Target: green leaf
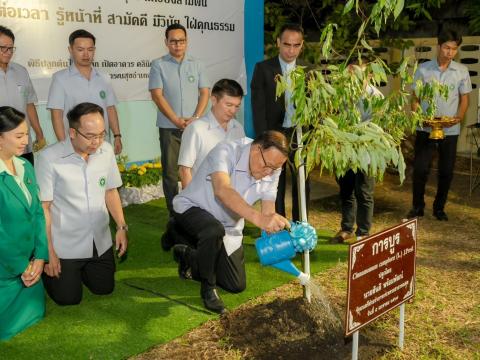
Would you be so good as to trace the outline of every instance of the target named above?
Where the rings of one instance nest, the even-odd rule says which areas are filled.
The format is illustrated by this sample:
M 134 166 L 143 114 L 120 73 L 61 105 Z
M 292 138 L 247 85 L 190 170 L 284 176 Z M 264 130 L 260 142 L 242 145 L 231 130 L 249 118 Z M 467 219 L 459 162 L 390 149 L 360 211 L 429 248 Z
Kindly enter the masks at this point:
M 345 6 L 343 11 L 343 15 L 344 15 L 351 11 L 351 9 L 352 9 L 355 2 L 355 0 L 348 0 L 347 4 Z
M 396 20 L 398 16 L 399 16 L 403 9 L 404 5 L 404 0 L 397 0 L 394 11 L 394 17 Z
M 362 38 L 361 41 L 362 46 L 368 50 L 371 51 L 373 51 L 373 48 L 365 41 L 366 40 Z

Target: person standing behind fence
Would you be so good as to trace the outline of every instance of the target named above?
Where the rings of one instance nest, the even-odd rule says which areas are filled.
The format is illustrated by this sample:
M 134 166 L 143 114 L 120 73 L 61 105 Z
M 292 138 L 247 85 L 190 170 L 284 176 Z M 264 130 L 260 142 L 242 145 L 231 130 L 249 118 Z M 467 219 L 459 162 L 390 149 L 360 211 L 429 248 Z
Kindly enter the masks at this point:
M 40 147 L 45 146 L 45 141 L 35 106 L 35 102 L 37 102 L 37 97 L 27 70 L 23 66 L 11 61 L 16 48 L 14 45 L 15 37 L 12 31 L 5 27 L 0 25 L 0 106 L 10 106 L 26 114 L 27 124 L 35 131 L 36 143 Z M 34 160 L 32 139 L 29 133 L 29 141 L 22 156 L 28 160 L 33 166 Z
M 149 88 L 152 98 L 158 109 L 156 124 L 159 130 L 162 170 L 163 168 L 162 183 L 168 210 L 172 218 L 172 203 L 173 198 L 178 192 L 178 168 L 177 163 L 182 135 L 182 131 L 193 121 L 201 117 L 207 107 L 209 95 L 209 81 L 202 63 L 186 53 L 187 45 L 187 33 L 185 27 L 176 23 L 167 27 L 165 34 L 165 43 L 170 53 L 152 61 L 149 78 Z
M 0 107 L 0 340 L 8 339 L 42 319 L 45 312 L 45 298 L 43 285 L 40 280 L 43 270 L 44 262 L 48 260 L 48 252 L 44 213 L 38 195 L 38 189 L 33 168 L 30 163 L 17 157 L 22 154 L 28 143 L 28 126 L 25 120 L 25 115 L 11 107 Z
M 433 206 L 433 214 L 439 221 L 447 221 L 448 217 L 444 210 L 453 174 L 457 149 L 457 143 L 460 132 L 460 123 L 445 129 L 445 139 L 435 140 L 429 138 L 431 127 L 418 128 L 416 132 L 413 180 L 412 208 L 407 215 L 408 218 L 423 216 L 425 204 L 424 197 L 426 183 L 429 175 L 433 152 L 438 150 L 438 173 L 437 190 Z M 437 58 L 423 63 L 418 67 L 413 80 L 425 82 L 437 81 L 448 86 L 448 100 L 439 97 L 434 100 L 437 104 L 437 111 L 435 116 L 455 116 L 462 120 L 468 108 L 468 95 L 472 90 L 472 85 L 467 67 L 454 61 L 455 57 L 462 42 L 462 37 L 454 31 L 445 30 L 438 35 L 438 53 Z M 415 110 L 419 105 L 426 109 L 427 104 L 420 104 L 417 99 L 411 107 Z M 415 81 L 412 87 L 415 88 Z
M 105 128 L 107 132 L 107 139 L 109 139 L 109 128 L 112 132 L 114 138 L 113 145 L 115 154 L 120 154 L 122 150 L 122 144 L 118 116 L 116 108 L 117 100 L 109 80 L 93 66 L 95 51 L 96 38 L 88 31 L 80 29 L 71 33 L 69 37 L 69 45 L 68 49 L 71 57 L 71 64 L 69 68 L 57 72 L 53 75 L 48 98 L 47 109 L 50 109 L 53 128 L 58 141 L 69 140 L 69 128 L 67 116 L 68 111 L 80 103 L 89 102 L 96 104 L 102 107 L 104 114 Z

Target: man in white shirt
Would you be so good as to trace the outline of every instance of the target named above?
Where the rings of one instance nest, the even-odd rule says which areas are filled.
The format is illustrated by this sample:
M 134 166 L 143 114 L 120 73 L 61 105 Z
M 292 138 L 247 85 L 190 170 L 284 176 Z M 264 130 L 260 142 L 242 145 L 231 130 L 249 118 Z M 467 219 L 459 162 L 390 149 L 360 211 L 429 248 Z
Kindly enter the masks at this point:
M 245 137 L 245 133 L 242 125 L 234 118 L 240 107 L 244 93 L 239 83 L 234 80 L 228 79 L 223 79 L 216 82 L 212 89 L 211 100 L 212 106 L 210 112 L 187 127 L 183 133 L 178 162 L 180 178 L 182 183 L 182 188 L 185 188 L 190 182 L 193 175 L 209 152 L 220 142 L 226 140 L 233 140 Z
M 114 278 L 115 264 L 109 222 L 109 212 L 117 225 L 115 245 L 119 257 L 127 250 L 127 229 L 117 189 L 122 183 L 112 146 L 104 140 L 106 133 L 102 107 L 92 103 L 81 103 L 68 112 L 69 130 L 70 141 L 57 142 L 40 153 L 35 168 L 46 220 L 49 251 L 49 262 L 45 267 L 43 281 L 48 294 L 58 305 L 73 305 L 81 302 L 83 283 L 96 295 L 110 294 L 114 288 Z
M 216 285 L 234 294 L 245 290 L 246 282 L 242 236 L 245 219 L 267 232 L 275 232 L 289 226 L 288 220 L 275 212 L 275 201 L 279 175 L 288 155 L 288 141 L 282 133 L 275 131 L 266 131 L 253 140 L 247 138 L 219 143 L 207 156 L 193 177 L 189 186 L 173 199 L 174 216 L 175 220 L 188 236 L 190 245 L 177 244 L 173 248 L 174 259 L 179 263 L 179 273 L 181 277 L 190 269 L 192 278 L 201 282 L 201 296 L 207 309 L 220 313 L 225 312 L 225 306 L 216 291 Z M 261 211 L 257 210 L 252 204 L 261 199 Z
M 118 116 L 116 108 L 117 100 L 109 79 L 106 75 L 98 71 L 93 65 L 96 48 L 96 39 L 94 35 L 84 29 L 80 29 L 70 33 L 68 47 L 72 62 L 69 68 L 58 71 L 53 75 L 48 98 L 47 107 L 51 112 L 52 126 L 58 141 L 68 140 L 69 134 L 69 128 L 67 116 L 68 111 L 78 104 L 85 102 L 90 102 L 101 106 L 103 110 L 107 140 L 110 139 L 109 130 L 111 130 L 114 139 L 112 144 L 116 155 L 122 152 L 122 143 Z
M 26 114 L 27 124 L 33 129 L 38 146 L 43 146 L 45 143 L 43 132 L 40 125 L 38 116 L 35 105 L 37 101 L 37 96 L 28 73 L 24 67 L 12 61 L 11 60 L 16 49 L 14 45 L 15 37 L 12 31 L 5 27 L 0 25 L 0 106 L 10 106 L 23 113 Z M 32 139 L 29 133 L 29 142 L 22 157 L 26 158 L 30 163 L 34 164 L 33 147 Z
M 229 79 L 222 79 L 215 83 L 212 90 L 211 100 L 212 104 L 211 111 L 201 118 L 191 123 L 183 132 L 178 161 L 180 178 L 182 183 L 182 188 L 185 189 L 198 169 L 200 165 L 211 150 L 220 142 L 227 140 L 235 140 L 245 137 L 243 126 L 234 117 L 240 107 L 243 95 L 243 90 L 237 81 Z M 162 236 L 161 242 L 163 250 L 168 251 L 174 244 L 174 239 L 180 239 L 185 236 L 181 228 L 175 225 L 175 219 L 171 218 L 167 226 L 167 230 Z

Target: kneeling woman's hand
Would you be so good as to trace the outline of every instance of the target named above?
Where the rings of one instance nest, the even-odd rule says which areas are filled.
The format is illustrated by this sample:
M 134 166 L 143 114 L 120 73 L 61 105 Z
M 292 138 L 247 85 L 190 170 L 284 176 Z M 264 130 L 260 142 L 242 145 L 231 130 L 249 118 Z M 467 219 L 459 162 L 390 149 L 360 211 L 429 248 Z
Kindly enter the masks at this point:
M 40 279 L 43 272 L 44 264 L 44 260 L 42 259 L 35 259 L 29 263 L 29 265 L 22 275 L 21 274 L 21 278 L 23 282 L 26 287 L 30 287 L 37 283 Z

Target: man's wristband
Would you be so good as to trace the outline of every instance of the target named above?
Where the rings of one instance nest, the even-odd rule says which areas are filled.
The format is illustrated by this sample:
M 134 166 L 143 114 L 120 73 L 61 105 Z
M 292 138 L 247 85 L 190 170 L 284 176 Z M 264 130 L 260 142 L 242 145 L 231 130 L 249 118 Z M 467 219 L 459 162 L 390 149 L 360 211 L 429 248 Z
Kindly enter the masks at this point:
M 120 225 L 122 226 L 117 226 L 117 231 L 124 231 L 128 232 L 128 225 Z
M 120 133 L 118 134 L 114 134 L 114 138 L 121 138 L 122 136 Z

